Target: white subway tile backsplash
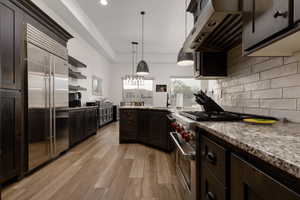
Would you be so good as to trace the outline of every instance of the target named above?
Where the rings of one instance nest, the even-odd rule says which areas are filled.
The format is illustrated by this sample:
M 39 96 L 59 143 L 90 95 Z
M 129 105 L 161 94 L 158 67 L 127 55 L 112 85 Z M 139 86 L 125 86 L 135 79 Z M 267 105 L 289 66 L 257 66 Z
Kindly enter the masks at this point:
M 300 86 L 300 74 L 296 74 L 292 75 L 279 78 L 273 79 L 271 81 L 271 88 L 280 88 L 296 86 Z
M 292 57 L 284 57 L 284 64 L 290 64 L 288 63 L 298 62 L 299 60 L 299 58 L 294 56 L 290 56 Z
M 282 98 L 282 89 L 270 89 L 266 90 L 254 91 L 252 93 L 252 98 L 257 99 L 271 99 Z
M 224 89 L 225 93 L 230 93 L 243 92 L 244 90 L 244 86 L 243 85 L 239 85 L 239 86 L 230 87 L 225 89 L 225 91 Z
M 237 104 L 239 107 L 252 108 L 259 108 L 260 104 L 259 99 L 237 99 Z
M 241 56 L 242 48 L 240 46 L 230 51 L 228 55 L 228 62 L 229 66 L 228 71 L 229 76 L 226 78 L 218 81 L 219 95 L 214 95 L 214 99 L 223 106 L 225 110 L 236 112 L 243 112 L 251 114 L 276 116 L 281 118 L 285 117 L 294 122 L 300 122 L 300 60 L 295 57 L 245 57 Z
M 269 116 L 270 114 L 270 110 L 268 109 L 252 108 L 245 108 L 244 111 L 245 113 L 250 114 L 258 115 Z
M 300 87 L 290 87 L 288 88 L 283 88 L 283 98 L 300 98 Z
M 283 65 L 283 57 L 276 57 L 261 63 L 253 65 L 252 70 L 253 68 L 253 72 L 259 72 L 263 71 L 276 67 Z
M 296 99 L 264 99 L 260 101 L 260 107 L 263 108 L 277 109 L 292 110 L 296 110 L 297 108 L 297 103 Z
M 293 74 L 296 74 L 298 69 L 298 63 L 291 63 L 291 64 L 280 66 L 282 67 L 277 67 L 270 70 L 266 71 L 260 73 L 260 79 L 263 80 L 276 78 L 285 76 Z
M 260 81 L 248 84 L 245 85 L 245 91 L 247 91 L 260 90 L 269 89 L 271 85 L 270 82 L 271 84 L 270 80 L 266 80 L 264 81 Z
M 270 115 L 279 118 L 284 118 L 290 120 L 288 121 L 296 122 L 300 123 L 300 111 L 296 111 L 284 110 L 271 110 Z

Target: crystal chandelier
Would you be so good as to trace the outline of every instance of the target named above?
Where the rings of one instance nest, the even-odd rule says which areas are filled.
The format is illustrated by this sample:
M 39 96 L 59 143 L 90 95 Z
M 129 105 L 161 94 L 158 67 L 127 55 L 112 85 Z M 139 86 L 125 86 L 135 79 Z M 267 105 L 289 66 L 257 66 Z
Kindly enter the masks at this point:
M 125 80 L 129 85 L 136 86 L 144 85 L 144 77 L 139 75 L 135 74 L 135 68 L 137 57 L 137 50 L 138 42 L 132 42 L 132 73 L 131 75 L 127 75 L 125 76 Z

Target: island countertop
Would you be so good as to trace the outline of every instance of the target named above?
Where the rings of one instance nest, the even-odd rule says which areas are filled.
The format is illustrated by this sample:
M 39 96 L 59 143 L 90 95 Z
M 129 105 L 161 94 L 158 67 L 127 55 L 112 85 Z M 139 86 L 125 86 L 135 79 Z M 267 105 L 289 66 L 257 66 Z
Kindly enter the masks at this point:
M 241 122 L 199 122 L 193 121 L 193 126 L 196 126 L 204 130 L 222 140 L 254 156 L 300 179 L 300 123 L 288 123 L 278 122 L 275 124 L 270 126 L 260 125 L 254 125 Z M 185 118 L 176 113 L 172 113 L 178 117 Z M 192 121 L 186 118 L 187 120 Z

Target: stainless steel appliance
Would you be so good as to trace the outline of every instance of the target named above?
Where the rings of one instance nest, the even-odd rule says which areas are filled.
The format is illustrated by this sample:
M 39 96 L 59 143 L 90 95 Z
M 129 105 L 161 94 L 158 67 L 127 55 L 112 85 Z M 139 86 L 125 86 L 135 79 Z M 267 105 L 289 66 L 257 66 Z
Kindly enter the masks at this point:
M 69 129 L 68 122 L 69 118 L 68 107 L 68 74 L 67 49 L 62 45 L 51 38 L 31 25 L 27 23 L 26 39 L 27 59 L 28 105 L 28 163 L 29 171 L 39 166 L 57 156 L 64 151 L 68 149 L 69 145 Z
M 82 96 L 81 92 L 71 92 L 73 93 L 69 93 L 69 107 L 81 107 L 82 105 L 81 100 Z
M 179 116 L 172 122 L 171 126 L 174 131 L 170 133 L 170 135 L 175 145 L 175 158 L 176 170 L 178 178 L 180 182 L 184 197 L 184 200 L 196 200 L 197 191 L 196 190 L 197 186 L 196 185 L 196 140 L 195 133 L 192 131 L 191 124 L 188 119 L 184 119 Z
M 191 51 L 193 50 L 215 52 L 226 51 L 236 44 L 241 42 L 242 36 L 242 27 L 243 23 L 242 16 L 242 0 L 203 0 L 195 1 L 197 0 L 192 0 L 190 5 L 188 11 L 194 13 L 195 22 L 194 27 L 185 42 L 184 47 L 184 51 Z

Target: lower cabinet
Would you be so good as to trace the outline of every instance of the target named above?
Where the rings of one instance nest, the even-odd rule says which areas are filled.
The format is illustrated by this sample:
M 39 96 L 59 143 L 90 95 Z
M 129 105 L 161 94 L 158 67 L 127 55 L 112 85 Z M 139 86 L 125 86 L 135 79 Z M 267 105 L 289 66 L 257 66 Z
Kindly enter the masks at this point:
M 289 189 L 269 176 L 265 174 L 261 171 L 245 161 L 234 155 L 231 155 L 231 200 L 270 200 L 268 199 L 277 200 L 284 200 L 282 199 L 291 200 L 300 200 L 300 196 Z
M 21 151 L 20 146 L 21 148 L 22 128 L 22 105 L 21 92 L 17 91 L 7 90 L 0 90 L 0 140 L 1 154 L 0 161 L 1 159 L 0 166 L 0 184 L 14 177 L 19 176 L 21 163 L 20 164 L 21 156 Z
M 197 173 L 199 173 L 198 188 L 198 192 L 200 192 L 201 200 L 300 200 L 300 192 L 298 189 L 291 189 L 293 185 L 286 186 L 282 183 L 288 181 L 295 185 L 299 185 L 300 181 L 291 180 L 286 176 L 278 172 L 276 172 L 265 164 L 258 164 L 257 161 L 251 158 L 230 145 L 228 145 L 221 140 L 213 138 L 213 140 L 201 134 L 205 131 L 201 130 L 200 134 L 200 144 L 201 160 Z M 268 175 L 265 173 L 266 167 Z M 285 177 L 283 179 L 277 177 Z M 299 192 L 298 194 L 294 192 Z
M 169 135 L 169 123 L 166 115 L 170 113 L 166 111 L 147 110 L 137 109 L 120 109 L 120 143 L 127 142 L 140 142 L 144 144 L 152 146 L 167 151 L 171 151 L 171 143 Z
M 97 110 L 95 109 L 82 109 L 80 110 L 74 110 L 70 111 L 70 129 L 69 127 L 70 135 L 70 146 L 73 146 L 82 141 L 88 137 L 94 134 L 96 134 L 97 130 Z

